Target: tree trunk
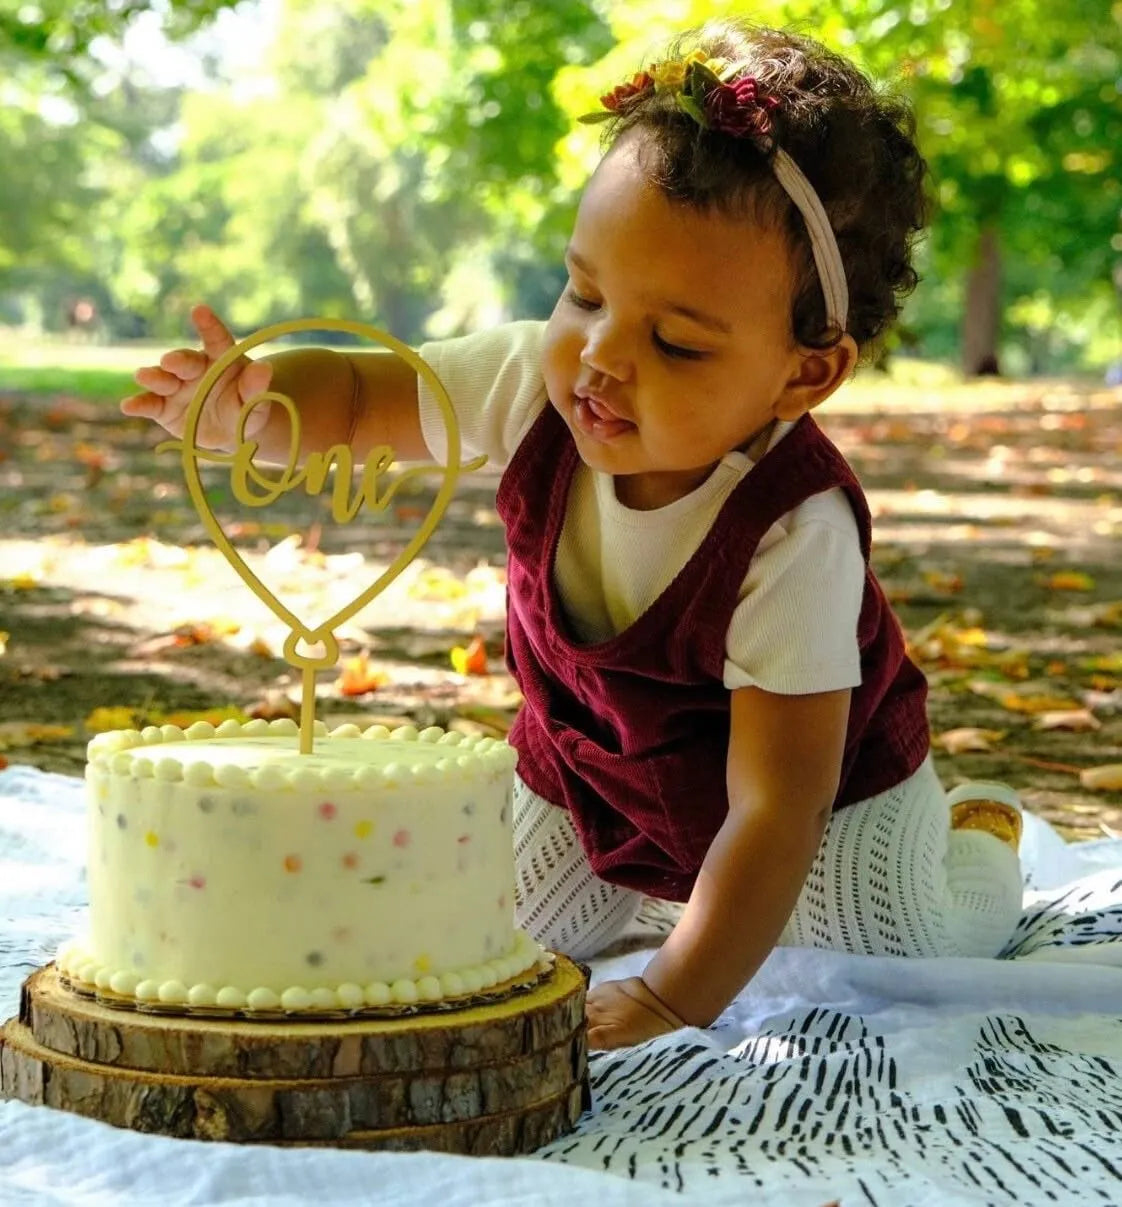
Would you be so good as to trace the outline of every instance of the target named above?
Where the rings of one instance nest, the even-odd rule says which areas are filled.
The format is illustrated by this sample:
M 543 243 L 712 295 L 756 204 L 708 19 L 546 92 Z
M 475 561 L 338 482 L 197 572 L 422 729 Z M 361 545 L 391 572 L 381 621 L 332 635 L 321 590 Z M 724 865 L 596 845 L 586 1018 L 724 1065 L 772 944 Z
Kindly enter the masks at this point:
M 965 376 L 972 377 L 1000 374 L 998 343 L 1001 315 L 1001 257 L 998 228 L 991 224 L 983 227 L 979 234 L 974 263 L 967 278 L 962 340 L 962 363 Z

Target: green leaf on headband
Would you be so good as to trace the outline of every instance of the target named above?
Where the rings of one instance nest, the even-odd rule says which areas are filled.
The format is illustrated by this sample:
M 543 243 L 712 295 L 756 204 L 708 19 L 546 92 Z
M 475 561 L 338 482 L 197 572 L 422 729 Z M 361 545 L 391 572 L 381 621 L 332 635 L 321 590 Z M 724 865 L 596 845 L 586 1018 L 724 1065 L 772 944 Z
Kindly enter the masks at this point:
M 688 115 L 696 122 L 703 127 L 708 127 L 708 119 L 701 104 L 686 93 L 678 93 L 675 98 L 678 107 Z
M 596 124 L 610 119 L 613 115 L 611 110 L 604 110 L 583 114 L 578 117 L 577 121 L 584 124 Z
M 691 68 L 690 91 L 695 98 L 700 101 L 705 91 L 718 86 L 722 83 L 721 77 L 706 64 L 699 62 L 694 62 Z

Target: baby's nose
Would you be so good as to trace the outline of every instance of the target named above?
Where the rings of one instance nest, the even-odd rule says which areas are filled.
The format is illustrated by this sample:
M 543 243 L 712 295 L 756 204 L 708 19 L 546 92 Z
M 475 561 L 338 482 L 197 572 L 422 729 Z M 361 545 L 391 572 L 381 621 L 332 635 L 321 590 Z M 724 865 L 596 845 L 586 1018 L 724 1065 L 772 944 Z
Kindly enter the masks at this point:
M 580 357 L 581 363 L 595 373 L 621 381 L 628 379 L 631 370 L 630 357 L 621 334 L 608 323 L 601 323 L 596 325 L 586 338 Z

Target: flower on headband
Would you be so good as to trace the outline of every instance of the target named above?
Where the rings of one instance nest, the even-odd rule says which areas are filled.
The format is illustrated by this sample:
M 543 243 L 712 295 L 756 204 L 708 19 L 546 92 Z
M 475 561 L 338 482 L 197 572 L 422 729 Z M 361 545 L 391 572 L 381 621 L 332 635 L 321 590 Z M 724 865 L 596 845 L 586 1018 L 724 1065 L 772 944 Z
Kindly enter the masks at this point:
M 634 98 L 642 95 L 651 89 L 654 84 L 651 74 L 645 71 L 635 74 L 630 81 L 618 86 L 609 92 L 600 97 L 600 102 L 608 112 L 616 112 L 628 102 Z
M 696 64 L 700 64 L 719 77 L 728 66 L 727 61 L 707 57 L 701 50 L 695 50 L 682 59 L 664 61 L 650 66 L 649 71 L 658 90 L 673 91 L 681 91 L 686 85 L 687 77 L 691 75 Z
M 579 118 L 581 122 L 591 123 L 606 120 L 628 106 L 630 102 L 653 91 L 671 95 L 677 107 L 700 126 L 737 138 L 749 137 L 769 142 L 772 130 L 771 114 L 780 104 L 775 97 L 761 94 L 756 79 L 751 76 L 735 77 L 736 66 L 727 60 L 711 58 L 698 49 L 683 58 L 657 62 L 601 97 L 602 110 Z
M 735 137 L 754 137 L 767 138 L 771 133 L 772 125 L 770 113 L 780 104 L 776 97 L 759 95 L 758 84 L 754 77 L 747 76 L 729 83 L 722 83 L 706 92 L 704 104 L 705 114 L 710 128 Z

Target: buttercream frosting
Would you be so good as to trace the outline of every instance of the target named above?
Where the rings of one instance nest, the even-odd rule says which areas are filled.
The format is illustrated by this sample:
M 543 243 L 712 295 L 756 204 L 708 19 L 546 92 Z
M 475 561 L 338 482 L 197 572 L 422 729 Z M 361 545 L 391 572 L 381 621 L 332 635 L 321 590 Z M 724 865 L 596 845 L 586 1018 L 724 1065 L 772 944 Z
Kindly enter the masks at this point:
M 154 726 L 99 735 L 89 745 L 87 771 L 89 934 L 59 951 L 58 969 L 79 987 L 169 1007 L 298 1013 L 418 1005 L 469 996 L 516 977 L 540 961 L 542 949 L 513 926 L 512 782 L 515 752 L 504 742 L 439 729 L 340 726 L 330 732 L 318 722 L 311 754 L 300 755 L 295 721 Z

